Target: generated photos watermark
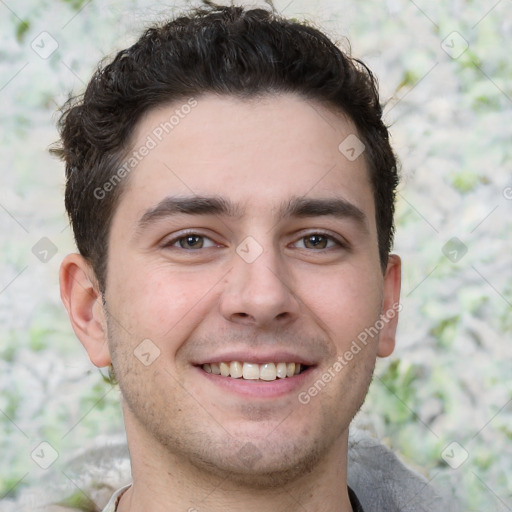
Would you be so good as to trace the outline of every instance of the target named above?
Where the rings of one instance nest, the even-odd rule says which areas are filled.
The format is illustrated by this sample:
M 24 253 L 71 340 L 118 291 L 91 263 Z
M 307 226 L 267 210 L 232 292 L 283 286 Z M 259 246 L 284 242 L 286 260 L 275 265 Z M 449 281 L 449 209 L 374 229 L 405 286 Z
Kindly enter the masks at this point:
M 301 404 L 306 405 L 326 387 L 361 351 L 367 345 L 369 341 L 376 337 L 383 328 L 401 311 L 403 306 L 399 303 L 395 303 L 392 307 L 385 312 L 372 326 L 364 329 L 351 344 L 349 349 L 339 355 L 333 364 L 305 391 L 300 392 L 298 396 L 298 400 Z
M 128 176 L 147 155 L 164 139 L 166 135 L 170 134 L 191 111 L 196 107 L 198 103 L 196 99 L 192 97 L 185 103 L 175 110 L 168 120 L 162 122 L 151 131 L 142 145 L 135 149 L 125 161 L 101 187 L 95 188 L 93 193 L 95 198 L 102 201 L 122 180 Z

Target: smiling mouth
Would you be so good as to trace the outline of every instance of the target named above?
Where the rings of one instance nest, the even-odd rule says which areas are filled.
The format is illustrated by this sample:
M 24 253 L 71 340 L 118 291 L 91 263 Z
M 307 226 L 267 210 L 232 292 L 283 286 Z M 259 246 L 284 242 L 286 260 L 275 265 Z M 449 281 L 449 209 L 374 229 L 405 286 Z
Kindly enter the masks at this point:
M 277 363 L 271 362 L 262 364 L 246 362 L 232 361 L 231 362 L 207 363 L 201 365 L 202 370 L 212 374 L 235 379 L 250 380 L 275 381 L 277 379 L 290 378 L 300 374 L 307 370 L 308 366 L 300 363 L 291 363 L 281 362 Z

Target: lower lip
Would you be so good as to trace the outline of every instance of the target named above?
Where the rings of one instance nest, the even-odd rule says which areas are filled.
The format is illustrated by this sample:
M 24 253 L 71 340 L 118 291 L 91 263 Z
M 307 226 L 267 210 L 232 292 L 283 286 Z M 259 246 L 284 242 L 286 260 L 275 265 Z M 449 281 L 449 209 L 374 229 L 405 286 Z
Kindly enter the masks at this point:
M 313 371 L 314 367 L 309 367 L 303 372 L 292 377 L 270 381 L 237 379 L 205 372 L 202 368 L 196 367 L 197 371 L 210 382 L 223 388 L 223 389 L 242 396 L 254 398 L 276 398 L 287 395 L 294 392 L 298 392 Z

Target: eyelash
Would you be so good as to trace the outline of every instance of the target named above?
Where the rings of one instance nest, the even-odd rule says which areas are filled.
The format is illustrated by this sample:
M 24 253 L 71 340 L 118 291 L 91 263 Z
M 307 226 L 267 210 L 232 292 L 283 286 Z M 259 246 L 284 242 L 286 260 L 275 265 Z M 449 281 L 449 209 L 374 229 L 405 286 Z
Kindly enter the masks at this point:
M 173 248 L 191 251 L 197 251 L 200 249 L 187 249 L 180 247 L 175 247 L 180 241 L 189 237 L 197 237 L 208 240 L 213 243 L 208 248 L 219 245 L 210 237 L 194 231 L 193 231 L 183 233 L 179 236 L 168 241 L 162 246 L 165 248 Z M 328 243 L 333 242 L 340 248 L 348 249 L 348 245 L 347 243 L 323 231 L 315 231 L 303 235 L 297 239 L 295 243 L 313 236 L 317 236 L 326 238 Z M 335 248 L 331 246 L 326 248 L 320 249 L 316 252 L 324 251 Z M 314 249 L 302 248 L 300 249 L 314 251 Z M 203 250 L 203 247 L 199 248 Z
M 203 234 L 199 233 L 195 231 L 189 231 L 182 233 L 178 236 L 166 241 L 163 245 L 164 248 L 173 248 L 185 250 L 194 251 L 194 249 L 186 249 L 179 247 L 175 247 L 180 241 L 185 239 L 188 237 L 196 237 L 211 241 L 213 246 L 217 246 L 220 244 L 214 243 L 213 239 Z

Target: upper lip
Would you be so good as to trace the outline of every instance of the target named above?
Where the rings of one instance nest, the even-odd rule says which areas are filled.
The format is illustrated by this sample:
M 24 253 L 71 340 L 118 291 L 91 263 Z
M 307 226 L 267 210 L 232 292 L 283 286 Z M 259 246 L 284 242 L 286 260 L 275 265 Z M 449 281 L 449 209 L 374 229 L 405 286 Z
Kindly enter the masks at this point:
M 212 355 L 193 363 L 198 366 L 208 363 L 233 362 L 233 361 L 263 364 L 271 362 L 277 363 L 281 362 L 292 363 L 300 363 L 307 366 L 311 366 L 315 364 L 312 358 L 298 354 L 288 350 L 274 350 L 265 352 L 253 350 L 241 350 L 237 351 L 233 351 Z

